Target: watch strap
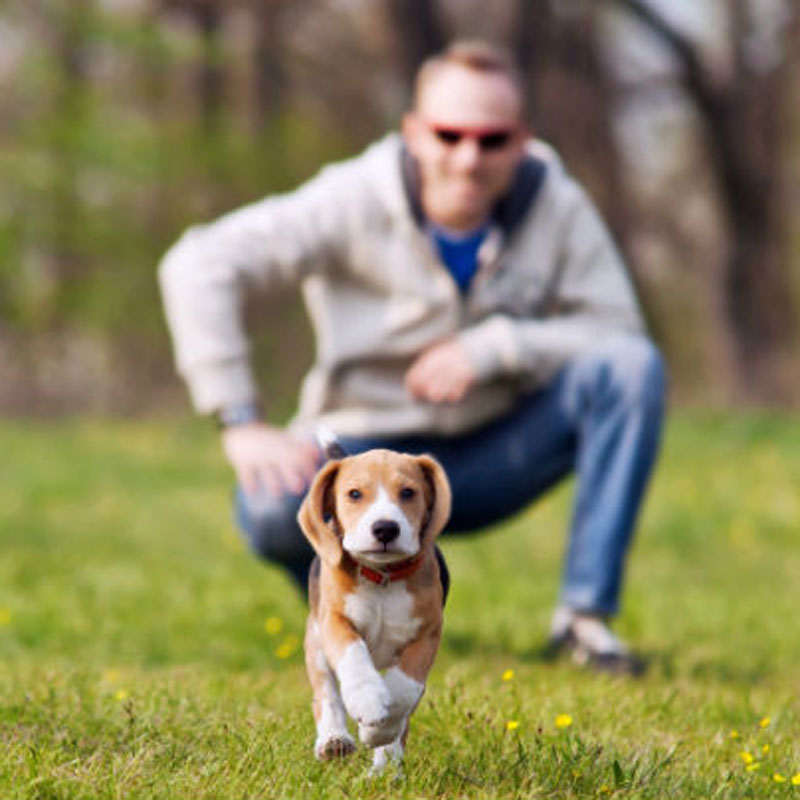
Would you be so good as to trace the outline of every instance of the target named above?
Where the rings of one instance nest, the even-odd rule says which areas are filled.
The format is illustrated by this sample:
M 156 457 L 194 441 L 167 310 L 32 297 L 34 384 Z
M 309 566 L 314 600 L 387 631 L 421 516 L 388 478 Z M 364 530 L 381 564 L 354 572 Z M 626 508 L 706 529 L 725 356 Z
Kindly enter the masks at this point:
M 262 409 L 260 405 L 256 400 L 246 402 L 227 405 L 218 410 L 216 416 L 219 428 L 223 429 L 255 423 L 263 421 L 264 417 Z

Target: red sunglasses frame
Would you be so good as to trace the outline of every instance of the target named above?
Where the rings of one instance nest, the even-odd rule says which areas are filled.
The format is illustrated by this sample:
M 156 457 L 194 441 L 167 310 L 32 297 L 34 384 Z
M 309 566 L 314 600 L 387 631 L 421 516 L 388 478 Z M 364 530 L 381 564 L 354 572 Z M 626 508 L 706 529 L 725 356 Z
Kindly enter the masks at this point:
M 513 139 L 520 131 L 520 126 L 516 125 L 512 126 L 484 127 L 459 126 L 447 125 L 430 121 L 423 121 L 429 130 L 444 144 L 451 147 L 457 145 L 463 138 L 474 139 L 482 151 L 498 151 L 506 148 Z

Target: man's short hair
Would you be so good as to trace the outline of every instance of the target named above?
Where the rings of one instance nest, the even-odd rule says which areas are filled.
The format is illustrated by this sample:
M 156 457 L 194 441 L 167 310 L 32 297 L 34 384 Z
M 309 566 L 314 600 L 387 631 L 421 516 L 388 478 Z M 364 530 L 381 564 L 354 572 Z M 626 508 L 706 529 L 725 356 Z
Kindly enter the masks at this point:
M 524 95 L 522 75 L 508 52 L 497 46 L 481 40 L 456 40 L 443 51 L 425 60 L 418 71 L 414 88 L 414 100 L 416 105 L 424 87 L 439 71 L 448 66 L 461 66 L 479 73 L 499 75 L 508 79 L 523 99 Z

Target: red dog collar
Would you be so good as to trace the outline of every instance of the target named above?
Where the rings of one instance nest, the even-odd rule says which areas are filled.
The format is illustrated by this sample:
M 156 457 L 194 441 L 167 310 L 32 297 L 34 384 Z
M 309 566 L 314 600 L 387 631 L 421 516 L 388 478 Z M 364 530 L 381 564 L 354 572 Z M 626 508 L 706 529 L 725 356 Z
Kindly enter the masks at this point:
M 359 573 L 368 580 L 378 585 L 385 586 L 390 582 L 403 579 L 414 573 L 420 567 L 423 555 L 419 554 L 405 561 L 386 565 L 386 567 L 380 570 L 373 569 L 365 565 L 359 565 Z

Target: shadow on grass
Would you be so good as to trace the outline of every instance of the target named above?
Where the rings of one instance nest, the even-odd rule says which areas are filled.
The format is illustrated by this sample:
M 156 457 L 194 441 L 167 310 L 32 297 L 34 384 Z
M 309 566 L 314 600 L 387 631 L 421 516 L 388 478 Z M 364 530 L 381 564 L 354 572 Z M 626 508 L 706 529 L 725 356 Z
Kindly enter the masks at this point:
M 526 662 L 544 661 L 545 640 L 543 638 L 539 646 L 522 648 L 498 637 L 488 637 L 477 633 L 449 632 L 445 626 L 442 642 L 442 647 L 454 656 L 466 658 L 498 656 L 510 656 Z
M 640 675 L 634 677 L 650 678 L 667 682 L 684 679 L 706 683 L 755 686 L 769 681 L 775 674 L 775 668 L 767 660 L 737 662 L 721 659 L 699 659 L 688 656 L 677 648 L 659 650 L 637 651 L 636 655 L 643 661 L 643 669 Z M 450 655 L 460 659 L 492 659 L 513 658 L 522 663 L 573 669 L 584 671 L 592 667 L 574 663 L 568 653 L 554 653 L 544 637 L 533 646 L 520 647 L 500 637 L 488 636 L 477 633 L 451 632 L 444 631 L 443 647 Z
M 649 654 L 651 665 L 650 672 L 666 681 L 687 678 L 700 682 L 756 686 L 772 679 L 777 674 L 774 666 L 764 659 L 755 662 L 751 660 L 733 661 L 720 658 L 708 659 L 689 659 L 676 648 Z

